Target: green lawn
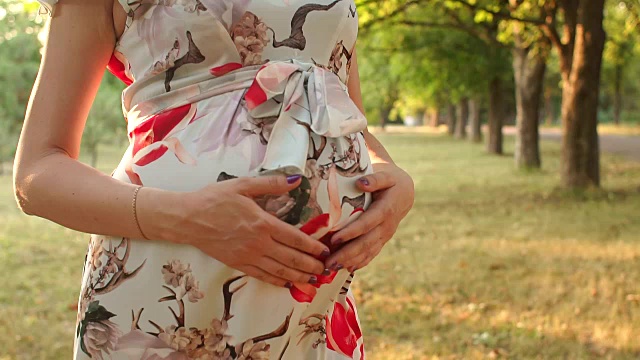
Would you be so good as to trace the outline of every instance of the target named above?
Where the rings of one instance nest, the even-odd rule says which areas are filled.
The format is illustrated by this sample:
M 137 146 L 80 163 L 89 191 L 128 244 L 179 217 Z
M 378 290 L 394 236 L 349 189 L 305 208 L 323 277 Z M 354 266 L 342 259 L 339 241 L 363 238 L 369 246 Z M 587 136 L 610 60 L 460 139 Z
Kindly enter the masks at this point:
M 416 181 L 417 197 L 415 207 L 383 252 L 369 267 L 360 271 L 355 286 L 369 360 L 506 358 L 519 359 L 581 359 L 596 358 L 637 359 L 640 355 L 640 164 L 603 155 L 603 190 L 571 193 L 557 189 L 559 145 L 543 143 L 543 171 L 526 173 L 514 171 L 511 156 L 496 157 L 484 154 L 484 146 L 450 140 L 447 136 L 422 134 L 410 135 L 379 135 L 396 160 L 410 172 Z M 0 277 L 0 359 L 70 359 L 75 317 L 75 307 L 88 235 L 64 229 L 47 221 L 21 214 L 14 205 L 10 177 L 0 177 L 0 269 L 4 276 Z M 108 174 L 119 161 L 119 150 L 108 149 L 99 160 L 101 170 Z M 513 152 L 512 139 L 507 138 L 506 151 Z

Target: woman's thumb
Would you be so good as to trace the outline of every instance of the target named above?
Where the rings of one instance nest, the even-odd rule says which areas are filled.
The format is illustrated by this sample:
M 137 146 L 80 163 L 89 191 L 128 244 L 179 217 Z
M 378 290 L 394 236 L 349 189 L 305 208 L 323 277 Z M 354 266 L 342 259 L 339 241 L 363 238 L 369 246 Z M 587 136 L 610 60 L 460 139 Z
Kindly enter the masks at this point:
M 247 196 L 254 197 L 269 194 L 281 194 L 290 191 L 298 186 L 302 175 L 297 174 L 288 176 L 278 175 L 261 176 L 248 178 L 239 178 L 239 187 L 238 192 Z

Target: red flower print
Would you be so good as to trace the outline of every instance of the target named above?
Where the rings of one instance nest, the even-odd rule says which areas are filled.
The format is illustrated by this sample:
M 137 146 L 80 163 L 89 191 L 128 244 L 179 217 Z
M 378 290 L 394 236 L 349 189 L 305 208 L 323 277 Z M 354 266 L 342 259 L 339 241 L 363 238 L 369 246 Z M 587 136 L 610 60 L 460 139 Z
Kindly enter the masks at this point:
M 277 95 L 283 93 L 291 75 L 301 69 L 296 65 L 285 63 L 274 62 L 263 65 L 258 71 L 253 82 L 244 96 L 248 109 L 251 110 Z M 295 101 L 295 99 L 290 99 L 288 104 L 284 104 L 285 108 Z
M 133 84 L 133 80 L 127 73 L 129 67 L 128 62 L 120 52 L 114 51 L 112 54 L 110 59 L 107 65 L 107 69 L 115 76 L 117 77 L 127 85 Z
M 327 348 L 349 357 L 353 359 L 355 350 L 359 347 L 360 359 L 364 359 L 364 347 L 362 343 L 358 347 L 358 341 L 362 338 L 362 334 L 352 300 L 348 295 L 346 298 L 346 308 L 342 302 L 335 301 L 334 309 L 330 318 L 326 316 L 326 340 Z
M 327 246 L 332 253 L 340 247 L 332 244 L 330 241 L 332 235 L 350 221 L 354 216 L 358 216 L 365 209 L 359 208 L 354 210 L 346 221 L 338 222 L 342 214 L 342 210 L 339 198 L 336 171 L 333 165 L 329 170 L 329 176 L 327 184 L 330 207 L 330 212 L 321 214 L 306 222 L 300 229 L 304 233 L 316 237 L 321 236 L 318 240 Z M 333 271 L 328 275 L 316 275 L 317 281 L 315 284 L 300 283 L 294 283 L 290 290 L 291 295 L 297 302 L 311 302 L 315 296 L 317 290 L 321 285 L 331 283 L 337 274 L 337 271 Z
M 129 137 L 133 138 L 132 159 L 130 164 L 125 170 L 133 183 L 141 184 L 140 177 L 133 171 L 131 163 L 140 166 L 144 166 L 156 160 L 170 150 L 174 153 L 180 162 L 190 164 L 195 164 L 195 160 L 184 147 L 178 138 L 173 135 L 184 129 L 195 117 L 196 107 L 191 104 L 187 104 L 157 114 L 144 121 L 137 126 L 130 132 Z
M 214 67 L 210 69 L 210 73 L 215 76 L 221 76 L 225 74 L 238 69 L 242 67 L 242 64 L 238 63 L 232 63 L 227 63 L 220 66 Z

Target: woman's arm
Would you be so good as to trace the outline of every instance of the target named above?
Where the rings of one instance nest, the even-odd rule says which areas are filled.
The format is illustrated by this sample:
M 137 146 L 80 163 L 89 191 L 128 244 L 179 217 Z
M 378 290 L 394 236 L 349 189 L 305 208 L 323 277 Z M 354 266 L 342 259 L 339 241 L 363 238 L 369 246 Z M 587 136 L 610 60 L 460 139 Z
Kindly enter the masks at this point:
M 119 181 L 93 168 L 78 161 L 81 139 L 87 116 L 115 45 L 116 32 L 113 19 L 113 0 L 64 0 L 57 4 L 55 16 L 48 20 L 48 40 L 45 46 L 39 71 L 28 104 L 14 164 L 14 189 L 19 207 L 27 214 L 46 218 L 71 229 L 91 233 L 132 237 L 141 237 L 132 215 L 132 195 L 136 186 Z M 143 189 L 139 194 L 140 215 L 147 214 L 157 198 L 158 189 Z
M 360 80 L 358 68 L 357 55 L 354 47 L 351 60 L 350 75 L 347 84 L 349 93 L 351 98 L 363 114 L 365 114 L 362 98 L 360 84 Z M 375 169 L 375 164 L 384 163 L 389 163 L 394 164 L 393 160 L 384 147 L 375 136 L 365 129 L 364 134 L 364 138 L 367 145 L 371 161 L 374 165 Z
M 352 271 L 366 266 L 372 259 L 376 257 L 386 243 L 394 234 L 400 222 L 407 214 L 413 205 L 414 199 L 414 184 L 410 176 L 402 169 L 395 164 L 382 144 L 371 134 L 365 129 L 364 136 L 375 173 L 361 177 L 356 184 L 362 191 L 371 192 L 374 200 L 370 207 L 356 220 L 332 235 L 331 243 L 338 244 L 346 243 L 341 249 L 334 253 L 325 261 L 325 265 L 332 269 L 344 267 Z M 354 48 L 351 60 L 351 65 L 348 86 L 350 96 L 354 102 L 364 114 L 356 52 Z
M 72 229 L 94 234 L 142 238 L 133 217 L 132 196 L 136 186 L 108 176 L 78 161 L 80 142 L 88 113 L 115 45 L 115 33 L 112 18 L 113 0 L 63 0 L 57 4 L 55 14 L 49 23 L 49 35 L 41 65 L 29 102 L 14 165 L 14 188 L 19 207 L 27 214 L 45 218 Z M 280 286 L 291 286 L 292 282 L 315 282 L 325 268 L 318 258 L 327 256 L 330 250 L 321 243 L 260 208 L 252 198 L 266 194 L 280 194 L 288 192 L 300 184 L 300 177 L 275 176 L 234 179 L 212 184 L 193 192 L 173 192 L 144 186 L 138 193 L 138 213 L 143 232 L 152 239 L 192 245 L 212 257 L 255 278 Z

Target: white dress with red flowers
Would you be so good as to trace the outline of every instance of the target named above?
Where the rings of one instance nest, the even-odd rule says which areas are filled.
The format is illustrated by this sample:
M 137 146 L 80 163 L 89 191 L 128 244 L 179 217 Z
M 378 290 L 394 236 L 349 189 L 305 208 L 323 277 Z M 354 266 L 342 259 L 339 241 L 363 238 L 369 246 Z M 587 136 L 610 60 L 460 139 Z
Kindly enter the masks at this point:
M 345 86 L 358 29 L 356 8 L 353 0 L 118 0 L 128 13 L 126 29 L 116 45 L 108 69 L 128 85 L 121 96 L 130 145 L 112 176 L 122 181 L 177 191 L 194 191 L 214 182 L 240 177 L 279 173 L 304 175 L 301 186 L 287 194 L 255 199 L 265 210 L 327 244 L 331 234 L 357 217 L 371 203 L 370 195 L 358 191 L 354 184 L 357 178 L 372 171 L 363 135 L 367 120 L 350 99 Z M 74 359 L 364 359 L 363 341 L 350 284 L 354 277 L 346 269 L 318 276 L 318 284 L 296 284 L 290 289 L 277 287 L 249 277 L 190 246 L 92 234 L 83 274 L 74 351 Z M 40 0 L 51 15 L 56 0 Z

